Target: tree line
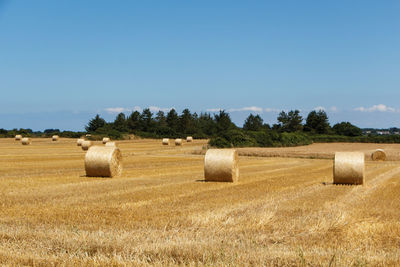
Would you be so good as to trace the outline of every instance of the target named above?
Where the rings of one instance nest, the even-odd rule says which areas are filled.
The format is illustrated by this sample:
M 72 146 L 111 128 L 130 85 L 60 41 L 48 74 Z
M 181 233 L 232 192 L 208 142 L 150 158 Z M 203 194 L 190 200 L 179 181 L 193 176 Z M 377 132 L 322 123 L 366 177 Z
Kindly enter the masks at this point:
M 390 143 L 400 143 L 400 135 L 379 136 L 375 134 L 363 135 L 360 128 L 348 122 L 341 122 L 331 126 L 326 112 L 322 110 L 317 110 L 309 112 L 306 118 L 301 117 L 299 110 L 283 111 L 278 114 L 276 123 L 271 125 L 264 122 L 260 115 L 249 114 L 241 128 L 234 124 L 229 114 L 223 110 L 213 114 L 209 113 L 193 113 L 188 109 L 184 109 L 179 115 L 174 108 L 167 112 L 159 111 L 155 114 L 148 108 L 140 112 L 135 110 L 127 116 L 123 113 L 119 113 L 113 121 L 108 122 L 98 114 L 85 125 L 85 132 L 61 131 L 57 129 L 47 129 L 43 132 L 34 132 L 29 129 L 18 129 L 8 130 L 0 129 L 0 137 L 12 137 L 16 134 L 35 137 L 49 137 L 55 133 L 63 137 L 71 137 L 76 138 L 85 135 L 94 140 L 107 136 L 113 139 L 124 139 L 131 135 L 147 138 L 174 138 L 192 136 L 197 139 L 204 138 L 210 139 L 210 145 L 218 147 L 232 147 L 255 146 L 265 147 L 278 146 L 291 146 L 311 144 L 313 142 L 367 142 Z
M 98 115 L 91 119 L 85 128 L 88 133 L 101 136 L 106 135 L 116 139 L 122 138 L 124 134 L 133 134 L 141 137 L 160 138 L 167 137 L 171 138 L 184 137 L 190 135 L 196 138 L 210 138 L 210 145 L 220 147 L 261 146 L 290 146 L 311 144 L 317 137 L 319 142 L 325 139 L 330 142 L 335 140 L 348 141 L 356 140 L 364 142 L 369 140 L 356 139 L 362 137 L 362 130 L 349 122 L 342 122 L 331 126 L 326 112 L 322 110 L 311 111 L 304 120 L 299 110 L 284 111 L 280 112 L 277 118 L 277 123 L 270 125 L 264 122 L 260 115 L 249 114 L 242 127 L 236 126 L 232 121 L 230 115 L 226 111 L 222 110 L 215 114 L 207 113 L 193 113 L 188 109 L 184 109 L 180 115 L 173 109 L 166 113 L 162 111 L 153 114 L 150 109 L 145 109 L 141 112 L 135 110 L 128 116 L 120 112 L 112 122 L 107 122 Z

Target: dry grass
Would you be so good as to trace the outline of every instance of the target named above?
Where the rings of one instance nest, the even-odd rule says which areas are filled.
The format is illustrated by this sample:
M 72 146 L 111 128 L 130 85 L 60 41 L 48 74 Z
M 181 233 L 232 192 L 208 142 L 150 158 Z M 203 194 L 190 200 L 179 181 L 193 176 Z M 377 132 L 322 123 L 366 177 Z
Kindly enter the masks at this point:
M 346 152 L 359 151 L 365 153 L 365 160 L 371 160 L 371 154 L 377 149 L 383 149 L 387 156 L 386 160 L 393 161 L 400 161 L 400 144 L 387 144 L 365 143 L 316 143 L 311 145 L 294 147 L 274 148 L 239 148 L 238 151 L 239 155 L 244 156 L 271 157 L 281 157 L 304 158 L 329 159 L 333 159 L 335 152 L 339 151 Z M 200 153 L 199 149 L 196 153 Z
M 124 158 L 124 172 L 121 177 L 110 179 L 85 177 L 84 152 L 76 144 L 76 140 L 63 139 L 55 144 L 50 140 L 36 138 L 31 146 L 23 147 L 12 139 L 0 139 L 0 265 L 6 265 L 131 266 L 200 265 L 235 266 L 239 265 L 276 266 L 325 266 L 400 265 L 400 168 L 397 162 L 366 162 L 365 186 L 332 186 L 332 160 L 317 159 L 241 157 L 239 163 L 241 176 L 238 183 L 203 182 L 203 156 L 190 154 L 193 150 L 201 148 L 206 142 L 198 139 L 181 147 L 163 146 L 159 140 L 135 140 L 118 143 Z

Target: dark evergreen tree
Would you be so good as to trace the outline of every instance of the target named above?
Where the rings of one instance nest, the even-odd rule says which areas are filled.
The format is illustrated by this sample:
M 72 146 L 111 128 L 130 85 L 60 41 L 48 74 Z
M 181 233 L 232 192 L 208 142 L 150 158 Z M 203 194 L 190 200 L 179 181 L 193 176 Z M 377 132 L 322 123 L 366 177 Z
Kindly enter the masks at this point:
M 350 136 L 361 136 L 362 134 L 362 130 L 349 122 L 340 122 L 342 123 L 335 124 L 332 128 L 335 133 L 339 135 Z
M 157 127 L 166 127 L 167 125 L 165 114 L 164 112 L 160 110 L 156 115 L 155 120 L 157 124 Z
M 233 123 L 232 122 L 229 114 L 223 110 L 222 109 L 219 113 L 214 115 L 214 117 L 216 124 L 217 133 L 222 133 L 232 128 L 235 128 Z
M 149 110 L 151 109 L 147 108 L 143 110 L 140 116 L 140 120 L 141 128 L 143 131 L 150 132 L 153 130 L 154 130 L 154 126 L 155 126 L 153 118 L 152 119 L 153 113 Z
M 193 119 L 192 115 L 189 110 L 190 109 L 184 109 L 181 116 L 179 118 L 179 125 L 178 132 L 183 133 L 190 134 L 188 133 L 193 133 Z
M 328 134 L 330 130 L 330 127 L 328 117 L 325 111 L 321 110 L 317 111 L 312 111 L 308 114 L 304 128 L 304 131 L 308 131 L 313 132 L 319 134 Z
M 114 121 L 113 126 L 114 129 L 120 132 L 126 132 L 128 131 L 128 127 L 126 117 L 124 113 L 119 113 Z
M 135 111 L 131 113 L 127 119 L 127 125 L 130 131 L 133 132 L 140 129 L 140 113 L 137 111 Z
M 94 118 L 89 121 L 88 125 L 85 126 L 86 131 L 89 132 L 94 132 L 98 129 L 105 126 L 106 123 L 104 119 L 102 118 L 97 114 Z
M 178 129 L 179 121 L 179 118 L 177 112 L 176 113 L 175 109 L 172 109 L 168 112 L 166 120 L 168 127 L 170 127 L 175 133 Z
M 243 127 L 244 130 L 251 131 L 258 131 L 262 129 L 263 125 L 263 119 L 258 115 L 254 116 L 253 114 L 250 114 L 245 121 Z
M 209 136 L 216 134 L 216 123 L 209 113 L 201 113 L 198 120 L 198 123 L 201 133 L 206 135 Z
M 292 110 L 287 113 L 283 110 L 279 115 L 277 119 L 279 123 L 279 129 L 284 132 L 292 132 L 301 131 L 303 127 L 302 123 L 303 119 L 301 115 L 299 110 Z

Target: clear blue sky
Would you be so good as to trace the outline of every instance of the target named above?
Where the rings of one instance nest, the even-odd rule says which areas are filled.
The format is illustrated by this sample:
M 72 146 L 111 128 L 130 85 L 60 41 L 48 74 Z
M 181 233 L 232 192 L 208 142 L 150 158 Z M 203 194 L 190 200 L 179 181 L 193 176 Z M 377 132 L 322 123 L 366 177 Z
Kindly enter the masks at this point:
M 278 110 L 300 109 L 305 117 L 310 110 L 320 107 L 325 108 L 332 123 L 343 120 L 350 121 L 361 127 L 379 127 L 400 126 L 400 1 L 195 1 L 89 1 L 67 0 L 60 1 L 42 0 L 28 1 L 18 0 L 8 1 L 0 0 L 0 128 L 24 127 L 39 130 L 47 128 L 82 130 L 86 122 L 97 113 L 111 120 L 117 111 L 123 110 L 128 113 L 136 107 L 175 108 L 180 112 L 184 107 L 197 112 L 218 109 L 227 109 L 236 123 L 240 125 L 249 112 L 260 113 L 266 122 L 274 123 Z

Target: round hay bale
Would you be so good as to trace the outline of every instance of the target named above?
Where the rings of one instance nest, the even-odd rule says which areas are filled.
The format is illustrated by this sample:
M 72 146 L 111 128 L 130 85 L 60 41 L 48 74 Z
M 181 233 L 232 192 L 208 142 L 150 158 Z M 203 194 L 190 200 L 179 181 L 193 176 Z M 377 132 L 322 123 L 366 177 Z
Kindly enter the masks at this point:
M 15 138 L 16 141 L 20 141 L 22 139 L 22 135 L 16 135 Z
M 30 145 L 31 143 L 31 142 L 30 138 L 25 138 L 27 137 L 21 139 L 23 140 L 21 141 L 22 145 Z
M 57 135 L 53 135 L 52 137 L 52 141 L 58 141 L 59 140 L 59 136 Z
M 364 160 L 365 156 L 363 152 L 335 152 L 334 166 L 333 183 L 336 184 L 352 184 L 356 185 L 363 184 L 364 182 L 365 164 Z
M 206 181 L 234 182 L 238 181 L 239 177 L 238 156 L 236 149 L 209 149 L 206 153 L 205 157 L 204 166 L 204 173 Z
M 165 145 L 169 145 L 169 139 L 167 138 L 163 138 L 162 140 L 162 144 Z
M 179 139 L 175 139 L 175 145 L 177 146 L 181 146 L 182 144 L 182 139 L 178 138 Z
M 192 136 L 188 136 L 186 139 L 187 142 L 192 142 L 193 141 L 193 137 Z
M 93 146 L 87 151 L 85 158 L 85 165 L 86 175 L 89 177 L 110 177 L 119 176 L 122 172 L 122 156 L 119 148 L 115 147 L 97 146 Z
M 105 136 L 102 140 L 103 144 L 105 144 L 110 141 L 110 138 L 106 137 Z
M 82 144 L 85 140 L 81 138 L 79 139 L 77 139 L 77 146 L 82 146 Z
M 86 140 L 81 143 L 82 150 L 86 151 L 87 150 L 92 146 L 92 142 L 90 141 L 86 141 Z
M 114 142 L 108 142 L 104 145 L 107 147 L 116 147 L 116 143 Z
M 384 150 L 382 149 L 378 149 L 371 154 L 371 159 L 374 161 L 385 161 L 386 159 L 386 154 Z

